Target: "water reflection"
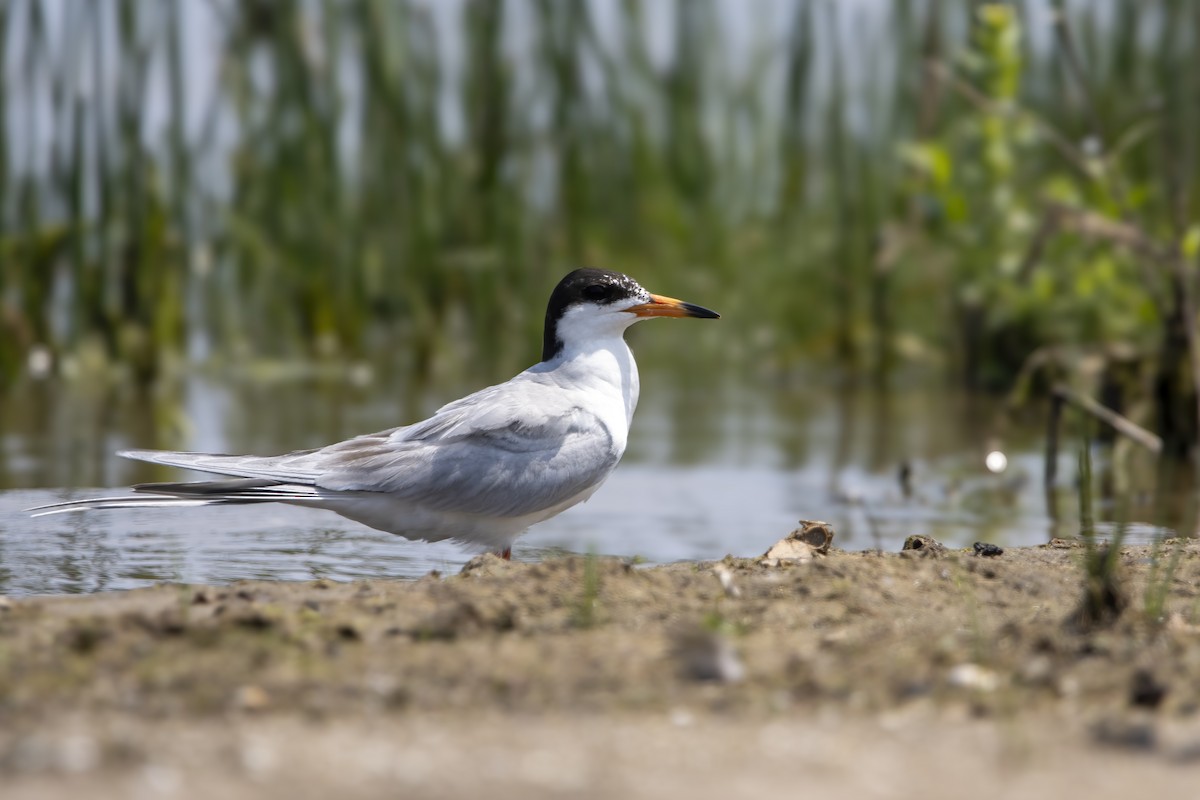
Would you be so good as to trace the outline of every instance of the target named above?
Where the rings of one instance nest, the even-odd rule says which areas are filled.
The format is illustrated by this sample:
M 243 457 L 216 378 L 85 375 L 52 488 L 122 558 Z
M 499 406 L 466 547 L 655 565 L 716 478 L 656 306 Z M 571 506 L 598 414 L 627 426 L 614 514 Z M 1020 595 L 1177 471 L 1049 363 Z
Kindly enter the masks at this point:
M 1063 516 L 1052 521 L 1041 486 L 1043 423 L 1036 417 L 1002 426 L 1009 467 L 999 475 L 984 470 L 983 457 L 997 431 L 998 408 L 985 400 L 963 398 L 915 379 L 888 393 L 855 388 L 820 374 L 765 375 L 734 358 L 705 366 L 669 340 L 657 346 L 638 343 L 643 365 L 643 398 L 625 462 L 590 502 L 537 527 L 518 542 L 517 558 L 535 559 L 553 549 L 644 557 L 651 562 L 760 554 L 800 518 L 831 521 L 844 548 L 897 548 L 910 533 L 927 534 L 958 547 L 982 540 L 1027 545 L 1076 532 L 1075 451 L 1064 444 L 1055 496 Z M 223 582 L 246 578 L 272 579 L 414 577 L 433 569 L 454 570 L 472 555 L 452 544 L 411 543 L 356 525 L 327 512 L 272 506 L 215 508 L 181 514 L 165 510 L 119 511 L 29 519 L 22 508 L 107 490 L 56 487 L 121 487 L 133 482 L 178 478 L 178 471 L 115 459 L 114 449 L 141 446 L 269 453 L 313 446 L 420 418 L 445 401 L 506 374 L 448 377 L 436 393 L 386 382 L 279 371 L 268 374 L 197 375 L 167 391 L 141 393 L 111 384 L 33 384 L 4 397 L 0 426 L 0 593 L 85 592 L 133 587 L 161 581 Z M 1174 528 L 1191 531 L 1196 512 L 1190 491 L 1179 491 L 1190 475 L 1130 476 L 1099 452 L 1096 471 L 1113 476 L 1097 510 L 1103 532 L 1124 519 L 1133 538 L 1146 542 Z M 912 490 L 907 497 L 897 477 L 901 464 L 908 464 Z

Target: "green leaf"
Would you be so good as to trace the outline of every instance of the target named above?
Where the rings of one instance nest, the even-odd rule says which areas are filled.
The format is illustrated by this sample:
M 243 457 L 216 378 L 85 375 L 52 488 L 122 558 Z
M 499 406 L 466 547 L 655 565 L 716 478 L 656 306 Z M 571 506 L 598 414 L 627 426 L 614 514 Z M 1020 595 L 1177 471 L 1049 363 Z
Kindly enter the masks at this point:
M 935 143 L 927 142 L 925 143 L 907 143 L 901 146 L 900 154 L 903 161 L 929 177 L 937 187 L 944 187 L 949 184 L 953 176 L 953 168 L 952 159 L 948 151 L 942 146 Z
M 1192 223 L 1186 230 L 1182 238 L 1180 246 L 1181 252 L 1185 259 L 1194 259 L 1200 252 L 1200 223 Z

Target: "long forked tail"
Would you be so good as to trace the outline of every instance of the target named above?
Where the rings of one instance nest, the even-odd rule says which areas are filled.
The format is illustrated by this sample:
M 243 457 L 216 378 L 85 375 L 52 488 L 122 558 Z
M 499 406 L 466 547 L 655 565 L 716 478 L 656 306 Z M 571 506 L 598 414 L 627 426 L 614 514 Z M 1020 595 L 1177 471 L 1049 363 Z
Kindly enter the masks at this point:
M 157 483 L 134 485 L 133 490 L 144 494 L 104 498 L 92 498 L 62 502 L 28 509 L 33 517 L 76 511 L 141 508 L 177 508 L 219 505 L 312 500 L 320 496 L 320 491 L 314 486 L 284 483 L 263 479 L 235 479 L 204 482 Z

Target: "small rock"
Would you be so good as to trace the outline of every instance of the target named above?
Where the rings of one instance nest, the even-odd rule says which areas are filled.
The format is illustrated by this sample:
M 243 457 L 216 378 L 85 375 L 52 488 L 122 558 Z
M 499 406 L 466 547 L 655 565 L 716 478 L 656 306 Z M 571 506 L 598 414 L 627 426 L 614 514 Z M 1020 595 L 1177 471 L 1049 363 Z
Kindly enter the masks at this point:
M 270 698 L 267 692 L 257 685 L 245 685 L 238 689 L 235 696 L 235 704 L 237 708 L 247 711 L 261 711 L 270 705 Z
M 193 594 L 192 603 L 194 605 L 206 605 L 212 602 L 212 597 L 209 591 L 205 589 L 199 589 Z
M 973 546 L 975 555 L 983 557 L 997 557 L 1003 555 L 1004 549 L 992 543 L 980 542 L 976 542 Z
M 455 603 L 442 605 L 404 632 L 421 641 L 452 641 L 463 635 L 471 635 L 487 627 L 485 619 L 478 606 L 466 600 L 461 600 Z
M 717 632 L 697 628 L 678 634 L 675 638 L 672 651 L 684 675 L 693 680 L 726 683 L 740 682 L 745 676 L 745 669 L 732 644 L 726 636 Z
M 829 631 L 822 634 L 819 641 L 823 647 L 834 646 L 851 639 L 851 632 L 848 628 L 840 627 Z
M 238 760 L 242 768 L 250 775 L 260 779 L 267 777 L 277 767 L 278 761 L 277 754 L 265 738 L 251 738 L 243 741 L 237 751 Z
M 177 794 L 183 784 L 183 779 L 178 770 L 165 765 L 151 763 L 146 765 L 140 770 L 139 782 L 148 792 L 152 796 L 166 797 Z
M 1021 665 L 1018 671 L 1018 678 L 1024 685 L 1053 688 L 1055 684 L 1055 668 L 1053 660 L 1045 654 L 1036 654 Z
M 726 596 L 733 598 L 741 597 L 741 589 L 734 583 L 733 574 L 729 569 L 723 566 L 718 566 L 713 570 L 714 574 L 718 579 Z
M 1158 735 L 1153 721 L 1148 719 L 1131 719 L 1120 717 L 1109 717 L 1100 720 L 1092 725 L 1090 733 L 1094 741 L 1100 744 L 1132 750 L 1151 751 L 1158 747 Z
M 670 712 L 669 717 L 671 724 L 677 727 L 689 727 L 695 723 L 695 715 L 690 711 L 684 708 L 676 708 Z
M 902 551 L 917 551 L 927 553 L 941 553 L 946 551 L 946 547 L 942 543 L 931 537 L 923 535 L 910 535 L 906 539 L 902 547 Z
M 270 629 L 275 626 L 276 620 L 265 614 L 257 610 L 250 610 L 239 614 L 232 622 L 240 627 L 251 630 L 264 631 Z
M 1076 549 L 1082 546 L 1082 542 L 1072 539 L 1066 539 L 1058 537 L 1053 537 L 1044 547 L 1051 549 Z
M 815 551 L 805 542 L 784 539 L 779 541 L 766 552 L 760 562 L 763 566 L 776 567 L 782 562 L 807 563 L 813 560 Z
M 973 663 L 964 663 L 956 666 L 949 671 L 947 679 L 950 686 L 984 692 L 993 692 L 999 687 L 1000 681 L 998 674 L 994 671 Z
M 99 745 L 92 737 L 81 734 L 73 734 L 62 740 L 59 750 L 59 765 L 62 770 L 69 773 L 83 773 L 95 769 L 101 761 L 101 751 Z
M 1130 690 L 1130 705 L 1153 709 L 1158 707 L 1168 692 L 1168 686 L 1158 680 L 1149 669 L 1143 668 L 1136 670 L 1132 678 Z
M 777 566 L 784 561 L 804 563 L 813 560 L 814 556 L 827 554 L 834 537 L 834 529 L 828 522 L 801 520 L 800 525 L 786 537 L 775 544 L 763 555 L 761 563 L 765 566 Z
M 1175 633 L 1190 634 L 1200 634 L 1200 626 L 1189 622 L 1185 619 L 1184 615 L 1178 612 L 1174 612 L 1168 617 L 1166 625 L 1167 630 Z
M 1169 754 L 1169 759 L 1172 763 L 1190 765 L 1200 764 L 1200 738 L 1195 738 L 1175 745 Z
M 350 623 L 344 623 L 337 626 L 335 631 L 338 637 L 344 641 L 361 641 L 362 637 L 357 627 Z
M 157 636 L 178 636 L 186 631 L 186 624 L 181 614 L 176 609 L 168 609 L 152 618 L 141 618 L 137 620 L 143 628 Z
M 799 527 L 790 534 L 788 538 L 804 541 L 812 547 L 814 551 L 820 554 L 827 554 L 835 535 L 832 525 L 822 521 L 800 520 Z
M 83 654 L 91 653 L 103 642 L 112 637 L 112 631 L 104 627 L 83 622 L 73 626 L 63 633 L 62 636 L 68 648 L 76 653 Z

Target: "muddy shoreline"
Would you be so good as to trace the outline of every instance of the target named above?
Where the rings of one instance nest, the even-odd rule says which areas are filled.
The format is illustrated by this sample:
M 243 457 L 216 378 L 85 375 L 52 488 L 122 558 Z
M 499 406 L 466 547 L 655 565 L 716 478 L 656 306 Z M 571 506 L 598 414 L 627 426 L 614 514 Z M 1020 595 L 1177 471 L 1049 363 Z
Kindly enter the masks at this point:
M 1075 615 L 1083 595 L 1083 547 L 1070 541 L 986 556 L 971 551 L 843 552 L 769 566 L 757 558 L 643 567 L 614 559 L 563 556 L 532 565 L 477 558 L 459 574 L 404 582 L 245 582 L 219 587 L 169 585 L 120 593 L 6 600 L 0 605 L 0 775 L 8 797 L 51 797 L 86 785 L 89 796 L 175 795 L 268 796 L 372 796 L 403 785 L 410 796 L 470 797 L 486 785 L 491 796 L 663 796 L 656 786 L 707 797 L 741 789 L 783 790 L 802 773 L 815 793 L 854 790 L 861 796 L 958 796 L 968 788 L 977 796 L 1055 796 L 1087 784 L 1100 766 L 1111 773 L 1091 795 L 1194 786 L 1200 748 L 1200 543 L 1180 539 L 1159 550 L 1126 547 L 1117 561 L 1128 608 L 1112 623 L 1081 627 Z

